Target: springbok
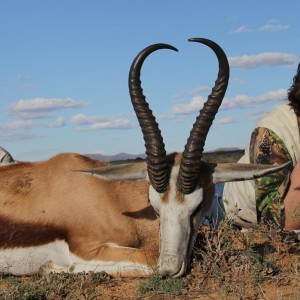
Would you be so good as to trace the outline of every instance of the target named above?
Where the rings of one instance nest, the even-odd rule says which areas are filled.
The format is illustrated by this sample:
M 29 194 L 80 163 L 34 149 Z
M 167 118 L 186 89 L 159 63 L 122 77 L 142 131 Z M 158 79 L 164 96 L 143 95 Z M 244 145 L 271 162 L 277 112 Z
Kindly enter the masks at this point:
M 141 51 L 133 61 L 129 75 L 129 89 L 133 105 L 143 133 L 147 157 L 146 162 L 118 165 L 103 163 L 75 153 L 60 154 L 43 162 L 20 162 L 0 167 L 0 272 L 18 275 L 31 274 L 39 272 L 74 272 L 105 271 L 113 275 L 132 276 L 148 276 L 158 269 L 159 275 L 176 277 L 184 275 L 187 271 L 191 256 L 193 244 L 200 224 L 211 205 L 214 197 L 214 184 L 221 182 L 251 179 L 281 170 L 287 166 L 272 166 L 229 164 L 208 164 L 201 160 L 204 145 L 207 134 L 224 96 L 229 78 L 229 66 L 225 53 L 215 42 L 206 39 L 195 38 L 188 41 L 203 43 L 210 47 L 218 57 L 219 65 L 219 72 L 214 88 L 194 124 L 182 154 L 167 155 L 159 128 L 142 92 L 140 77 L 141 68 L 146 57 L 153 52 L 160 49 L 178 50 L 168 44 L 154 44 Z

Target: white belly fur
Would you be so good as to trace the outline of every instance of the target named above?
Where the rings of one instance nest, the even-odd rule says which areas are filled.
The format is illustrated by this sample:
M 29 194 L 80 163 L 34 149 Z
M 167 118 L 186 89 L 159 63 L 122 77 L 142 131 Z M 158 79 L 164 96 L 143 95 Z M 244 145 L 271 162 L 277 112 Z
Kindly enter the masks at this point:
M 145 276 L 153 274 L 153 269 L 148 266 L 131 262 L 119 262 L 94 260 L 86 261 L 71 253 L 68 244 L 62 240 L 57 240 L 55 241 L 41 246 L 18 248 L 0 250 L 0 272 L 3 273 L 15 275 L 26 275 L 35 274 L 41 272 L 70 272 L 74 273 L 85 272 L 99 272 L 103 271 L 113 275 L 121 275 L 127 273 L 136 273 L 136 276 Z

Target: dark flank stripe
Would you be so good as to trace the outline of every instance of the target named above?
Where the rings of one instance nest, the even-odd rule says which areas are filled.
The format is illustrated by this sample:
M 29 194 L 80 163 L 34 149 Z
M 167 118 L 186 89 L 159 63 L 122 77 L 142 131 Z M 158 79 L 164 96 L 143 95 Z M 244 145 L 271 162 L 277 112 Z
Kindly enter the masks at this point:
M 16 222 L 7 218 L 0 217 L 0 248 L 12 248 L 21 247 L 38 246 L 49 243 L 57 239 L 66 240 L 66 232 L 60 228 L 49 225 L 40 224 L 36 223 Z

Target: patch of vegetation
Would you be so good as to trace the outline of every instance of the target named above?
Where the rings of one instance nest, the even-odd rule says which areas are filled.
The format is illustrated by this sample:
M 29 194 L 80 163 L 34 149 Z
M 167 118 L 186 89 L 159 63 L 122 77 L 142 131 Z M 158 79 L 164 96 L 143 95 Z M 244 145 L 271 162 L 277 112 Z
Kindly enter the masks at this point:
M 104 272 L 99 273 L 61 274 L 54 274 L 17 277 L 0 274 L 0 299 L 13 300 L 45 300 L 74 299 L 78 300 L 119 299 L 183 299 L 187 298 L 194 299 L 249 299 L 300 300 L 300 242 L 295 239 L 293 235 L 276 227 L 262 226 L 245 232 L 232 229 L 232 222 L 226 219 L 220 223 L 218 230 L 213 226 L 203 226 L 200 230 L 194 248 L 194 258 L 191 271 L 186 277 L 173 279 L 172 278 L 162 279 L 156 274 L 147 279 L 135 278 L 112 278 Z
M 165 279 L 161 279 L 159 275 L 158 274 L 154 274 L 144 283 L 140 285 L 138 289 L 139 293 L 143 294 L 149 291 L 151 291 L 157 294 L 173 295 L 177 296 L 182 294 L 183 290 L 188 286 L 188 280 L 186 279 L 170 278 Z
M 199 286 L 197 288 L 203 292 L 211 292 L 211 288 L 217 289 L 222 299 L 267 299 L 263 286 L 271 286 L 275 290 L 282 286 L 287 287 L 300 297 L 300 280 L 299 276 L 300 268 L 300 254 L 299 250 L 300 244 L 291 233 L 287 232 L 275 227 L 262 225 L 257 228 L 246 231 L 232 230 L 232 222 L 227 219 L 220 224 L 218 229 L 207 226 L 201 230 L 195 246 L 195 264 L 202 279 L 198 282 Z M 286 299 L 284 298 L 275 298 L 275 294 L 272 299 Z M 238 298 L 230 298 L 238 296 Z
M 99 287 L 99 284 L 108 282 L 111 278 L 104 272 L 101 273 L 75 274 L 62 273 L 58 274 L 50 274 L 42 276 L 17 277 L 9 275 L 1 275 L 0 280 L 1 287 L 0 294 L 0 299 L 13 300 L 17 299 L 20 300 L 44 300 L 68 299 L 99 299 L 102 293 L 101 287 Z

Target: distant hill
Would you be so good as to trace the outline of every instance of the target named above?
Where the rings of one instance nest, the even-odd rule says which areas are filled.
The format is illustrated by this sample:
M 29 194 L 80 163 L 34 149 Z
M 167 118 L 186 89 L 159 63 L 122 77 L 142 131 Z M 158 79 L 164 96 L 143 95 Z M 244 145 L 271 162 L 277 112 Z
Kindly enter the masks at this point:
M 146 158 L 146 154 L 135 154 L 121 153 L 117 153 L 119 154 L 112 155 L 94 154 L 84 154 L 87 156 L 93 159 L 104 161 L 119 161 L 134 160 L 138 158 L 144 159 Z
M 236 151 L 240 151 L 241 149 L 237 147 L 220 147 L 222 148 L 218 148 L 210 151 L 204 152 L 206 153 L 217 152 L 227 152 Z
M 228 158 L 231 162 L 231 160 L 237 161 L 236 160 L 240 158 L 244 152 L 244 150 L 234 147 L 232 148 L 217 148 L 217 149 L 206 152 L 203 153 L 203 159 L 207 161 L 209 161 L 218 160 L 214 162 L 216 162 L 222 160 L 226 157 L 227 157 L 224 162 L 227 162 Z M 140 159 L 145 159 L 146 157 L 146 153 L 138 154 L 119 153 L 114 155 L 92 154 L 84 154 L 87 156 L 93 159 L 110 162 L 117 161 L 130 161 Z

